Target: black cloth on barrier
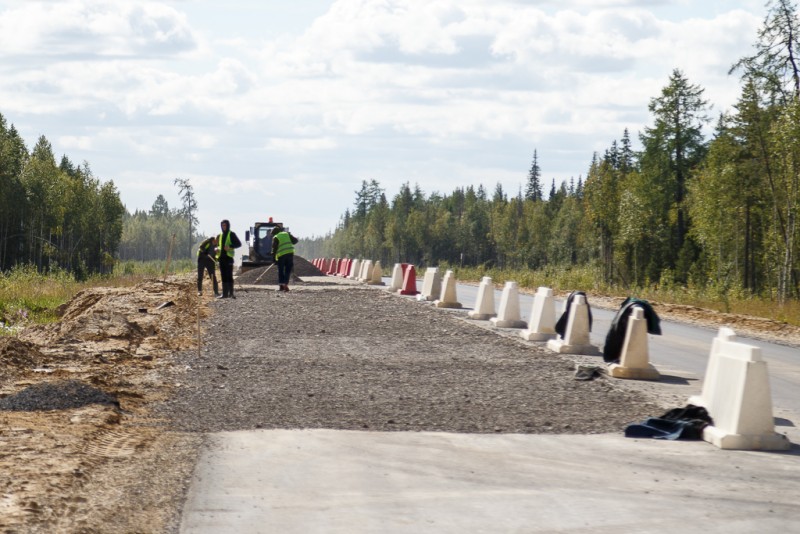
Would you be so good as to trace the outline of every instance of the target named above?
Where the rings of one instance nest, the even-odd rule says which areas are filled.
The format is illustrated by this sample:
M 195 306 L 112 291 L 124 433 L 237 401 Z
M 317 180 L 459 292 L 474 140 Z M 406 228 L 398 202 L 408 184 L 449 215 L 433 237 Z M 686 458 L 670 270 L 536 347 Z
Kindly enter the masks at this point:
M 556 333 L 562 338 L 564 337 L 570 309 L 573 301 L 576 296 L 580 295 L 584 296 L 585 301 L 587 305 L 589 329 L 591 332 L 592 322 L 592 318 L 591 309 L 588 303 L 588 299 L 585 292 L 579 291 L 574 291 L 569 294 L 566 300 L 566 305 L 564 311 L 556 323 L 555 328 Z
M 647 333 L 655 335 L 661 335 L 660 320 L 658 316 L 648 301 L 631 297 L 629 297 L 623 303 L 613 319 L 602 351 L 604 361 L 608 363 L 615 362 L 619 360 L 627 329 L 628 319 L 636 305 L 644 309 L 644 317 L 647 323 Z

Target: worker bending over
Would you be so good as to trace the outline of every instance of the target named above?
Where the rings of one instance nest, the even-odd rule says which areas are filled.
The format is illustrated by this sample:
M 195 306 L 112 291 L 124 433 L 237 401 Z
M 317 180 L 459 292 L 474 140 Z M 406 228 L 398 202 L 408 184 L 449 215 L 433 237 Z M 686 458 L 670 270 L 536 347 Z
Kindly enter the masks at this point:
M 204 273 L 207 272 L 213 284 L 214 295 L 219 297 L 218 284 L 215 273 L 216 269 L 216 253 L 217 237 L 213 236 L 200 243 L 197 252 L 197 284 L 198 296 L 202 295 L 202 286 Z
M 277 263 L 278 271 L 279 291 L 289 291 L 289 282 L 293 268 L 294 246 L 299 240 L 281 226 L 279 225 L 272 230 L 273 239 L 272 246 L 272 253 Z

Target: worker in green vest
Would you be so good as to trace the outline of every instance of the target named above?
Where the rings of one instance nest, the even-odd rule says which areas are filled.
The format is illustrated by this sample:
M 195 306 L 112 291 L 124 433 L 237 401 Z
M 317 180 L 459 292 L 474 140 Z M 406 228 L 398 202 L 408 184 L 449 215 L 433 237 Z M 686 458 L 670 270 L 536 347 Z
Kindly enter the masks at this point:
M 222 287 L 222 295 L 217 298 L 235 298 L 234 291 L 233 270 L 235 249 L 241 247 L 241 242 L 235 233 L 230 230 L 230 222 L 226 219 L 221 222 L 221 232 L 217 238 L 217 260 L 220 268 Z
M 202 285 L 205 272 L 207 272 L 213 284 L 214 295 L 219 297 L 218 284 L 215 274 L 216 268 L 216 252 L 217 236 L 212 236 L 200 243 L 197 252 L 197 284 L 198 296 L 202 295 Z
M 273 239 L 272 246 L 272 253 L 276 261 L 278 268 L 279 291 L 289 291 L 289 282 L 293 268 L 294 246 L 299 240 L 286 230 L 280 224 L 272 230 Z

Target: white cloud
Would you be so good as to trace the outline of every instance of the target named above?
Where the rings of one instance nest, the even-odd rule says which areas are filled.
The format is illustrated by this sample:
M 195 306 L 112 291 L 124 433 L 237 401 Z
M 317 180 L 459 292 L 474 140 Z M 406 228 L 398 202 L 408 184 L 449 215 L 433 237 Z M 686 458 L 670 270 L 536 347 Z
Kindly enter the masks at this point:
M 267 140 L 266 149 L 276 151 L 288 153 L 295 153 L 322 150 L 330 150 L 336 148 L 337 144 L 335 140 L 331 138 L 274 138 Z
M 88 136 L 62 136 L 58 138 L 57 143 L 61 148 L 69 150 L 75 149 L 86 150 L 91 150 L 93 143 L 92 137 Z
M 122 1 L 109 2 L 101 0 L 69 0 L 56 2 L 33 1 L 21 3 L 16 7 L 5 10 L 0 14 L 0 47 L 6 56 L 17 55 L 47 57 L 91 56 L 99 59 L 105 56 L 161 56 L 190 51 L 198 46 L 184 14 L 163 3 Z
M 333 210 L 335 219 L 352 201 L 350 193 L 363 178 L 400 182 L 414 178 L 446 193 L 457 180 L 473 181 L 484 174 L 486 187 L 526 171 L 531 151 L 537 146 L 546 177 L 584 173 L 593 152 L 630 128 L 633 137 L 649 119 L 646 104 L 666 84 L 672 68 L 682 68 L 691 82 L 706 87 L 706 97 L 721 110 L 733 104 L 739 81 L 727 75 L 728 66 L 748 51 L 763 17 L 761 11 L 715 7 L 715 14 L 680 15 L 702 9 L 687 1 L 603 0 L 538 1 L 432 0 L 338 0 L 296 36 L 272 30 L 267 38 L 215 32 L 214 20 L 199 20 L 200 4 L 185 2 L 69 0 L 57 2 L 0 2 L 0 92 L 1 112 L 14 124 L 24 120 L 71 152 L 123 186 L 148 194 L 172 183 L 165 175 L 191 176 L 208 205 L 219 205 L 223 193 L 309 195 L 308 183 L 330 188 L 310 211 Z M 283 177 L 264 186 L 265 175 Z

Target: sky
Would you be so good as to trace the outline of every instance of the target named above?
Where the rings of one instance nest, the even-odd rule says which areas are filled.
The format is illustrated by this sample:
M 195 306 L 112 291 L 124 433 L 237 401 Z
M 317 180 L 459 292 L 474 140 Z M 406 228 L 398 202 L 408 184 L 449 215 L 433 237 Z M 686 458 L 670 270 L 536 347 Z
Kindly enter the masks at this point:
M 58 159 L 64 154 L 76 165 L 87 161 L 95 177 L 115 184 L 128 211 L 148 210 L 161 193 L 173 208 L 181 206 L 174 178 L 188 179 L 196 195 L 201 232 L 215 234 L 223 217 L 241 237 L 252 223 L 273 218 L 286 224 L 297 237 L 321 236 L 334 230 L 364 181 L 377 180 L 390 200 L 406 182 L 428 193 L 448 194 L 458 187 L 483 185 L 491 193 L 498 183 L 512 196 L 525 184 L 535 150 L 545 185 L 585 176 L 594 152 L 601 154 L 628 129 L 633 140 L 653 121 L 647 104 L 661 92 L 674 68 L 705 90 L 711 117 L 730 109 L 739 95 L 739 78 L 727 73 L 736 60 L 751 53 L 766 12 L 763 0 L 291 0 L 186 0 L 164 1 L 106 0 L 0 1 L 0 114 L 21 133 L 30 150 L 42 134 L 49 140 Z

